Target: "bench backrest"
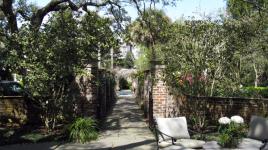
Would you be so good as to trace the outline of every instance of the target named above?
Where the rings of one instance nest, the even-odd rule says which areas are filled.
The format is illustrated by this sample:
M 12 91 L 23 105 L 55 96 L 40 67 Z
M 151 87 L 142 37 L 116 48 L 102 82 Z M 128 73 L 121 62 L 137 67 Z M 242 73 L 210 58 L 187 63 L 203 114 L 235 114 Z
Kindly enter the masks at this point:
M 249 126 L 249 130 L 248 135 L 249 138 L 255 139 L 263 141 L 268 139 L 268 120 L 265 118 L 257 116 L 252 116 L 251 119 Z
M 156 118 L 157 127 L 160 132 L 165 133 L 163 134 L 160 133 L 159 137 L 159 141 L 166 140 L 172 139 L 169 137 L 165 135 L 168 135 L 174 138 L 179 139 L 189 139 L 190 137 L 187 126 L 187 122 L 185 117 L 178 117 L 174 118 Z

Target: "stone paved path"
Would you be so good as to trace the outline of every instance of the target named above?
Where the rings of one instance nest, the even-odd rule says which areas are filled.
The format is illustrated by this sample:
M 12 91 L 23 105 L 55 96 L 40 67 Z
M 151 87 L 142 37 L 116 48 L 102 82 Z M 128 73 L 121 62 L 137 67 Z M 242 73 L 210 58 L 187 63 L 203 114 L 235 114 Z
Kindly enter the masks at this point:
M 98 140 L 87 144 L 83 144 L 67 143 L 63 144 L 49 143 L 34 144 L 20 145 L 13 145 L 0 148 L 0 150 L 27 149 L 32 149 L 43 150 L 47 149 L 66 150 L 84 150 L 88 149 L 93 150 L 91 149 L 98 150 L 156 150 L 156 143 L 153 135 L 144 121 L 142 112 L 137 105 L 134 98 L 130 95 L 131 91 L 121 91 L 119 98 L 113 110 L 112 114 L 107 117 L 105 128 L 101 134 Z

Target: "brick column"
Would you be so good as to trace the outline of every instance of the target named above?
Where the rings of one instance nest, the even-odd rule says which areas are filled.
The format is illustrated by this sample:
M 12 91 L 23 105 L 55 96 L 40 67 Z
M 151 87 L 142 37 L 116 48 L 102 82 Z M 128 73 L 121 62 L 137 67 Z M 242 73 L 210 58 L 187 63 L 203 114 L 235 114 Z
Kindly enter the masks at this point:
M 166 117 L 166 109 L 168 94 L 167 87 L 163 80 L 163 69 L 166 67 L 163 65 L 155 65 L 155 73 L 154 75 L 155 77 L 152 89 L 153 107 L 153 117 Z

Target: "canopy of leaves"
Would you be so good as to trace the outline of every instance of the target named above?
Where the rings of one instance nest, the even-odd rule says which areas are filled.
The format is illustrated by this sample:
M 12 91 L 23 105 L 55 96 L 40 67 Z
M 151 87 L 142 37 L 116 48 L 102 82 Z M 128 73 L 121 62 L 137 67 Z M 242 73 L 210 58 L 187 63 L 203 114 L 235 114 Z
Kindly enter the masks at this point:
M 227 35 L 222 27 L 217 23 L 206 21 L 191 21 L 180 24 L 181 23 L 174 23 L 173 28 L 173 35 L 168 44 L 164 45 L 161 49 L 165 56 L 163 61 L 167 66 L 166 74 L 168 83 L 174 87 L 177 87 L 181 89 L 183 93 L 186 93 L 196 95 L 201 95 L 208 94 L 211 92 L 210 88 L 213 88 L 215 82 L 219 82 L 232 83 L 235 76 L 232 74 L 230 74 L 230 70 L 237 68 L 234 56 L 234 52 L 227 49 L 225 44 L 228 40 L 224 38 Z M 234 88 L 234 84 L 227 84 L 231 86 L 225 87 L 225 90 L 232 90 L 228 88 Z
M 150 65 L 150 63 L 153 59 L 156 60 L 160 59 L 162 56 L 159 49 L 159 45 L 163 45 L 167 42 L 170 37 L 168 34 L 170 33 L 169 31 L 171 28 L 171 20 L 163 11 L 155 9 L 148 9 L 144 11 L 140 15 L 134 22 L 129 25 L 127 29 L 128 33 L 125 39 L 128 42 L 133 42 L 134 45 L 138 46 L 140 50 L 139 52 L 139 56 L 140 56 L 136 61 L 135 63 L 138 68 L 143 70 L 147 70 Z
M 148 29 L 143 26 L 142 21 L 133 23 L 131 27 L 134 32 L 130 36 L 135 43 L 144 47 L 148 47 L 148 50 L 144 50 L 144 54 L 137 59 L 146 60 L 151 60 L 150 53 L 151 55 L 150 46 L 152 46 L 159 58 L 166 66 L 166 72 L 165 76 L 167 84 L 185 94 L 219 96 L 237 96 L 242 95 L 240 86 L 265 85 L 267 77 L 265 68 L 267 68 L 267 33 L 268 29 L 267 24 L 266 1 L 236 1 L 228 0 L 228 9 L 231 15 L 223 17 L 222 20 L 211 21 L 210 19 L 198 21 L 180 21 L 172 23 L 165 23 L 160 27 L 164 30 L 158 31 L 155 35 L 153 31 L 157 31 L 157 24 Z M 154 36 L 149 36 L 154 34 Z M 156 37 L 155 39 L 151 37 Z
M 256 12 L 261 14 L 262 13 L 268 13 L 267 10 L 268 1 L 266 0 L 227 0 L 227 9 L 230 14 L 232 17 L 237 19 L 243 17 L 247 16 L 251 16 L 252 14 L 256 13 Z
M 138 43 L 144 46 L 148 46 L 152 41 L 153 40 L 157 40 L 154 42 L 158 42 L 162 43 L 165 42 L 166 38 L 166 34 L 168 29 L 171 22 L 170 18 L 167 17 L 163 11 L 159 10 L 156 10 L 149 9 L 145 10 L 142 16 L 140 16 L 128 27 L 129 31 L 129 36 L 130 40 L 136 43 Z
M 236 0 L 238 1 L 228 0 L 228 9 L 232 17 L 236 20 L 236 24 L 240 24 L 244 26 L 244 28 L 240 28 L 241 32 L 240 33 L 241 44 L 236 48 L 239 48 L 241 52 L 241 74 L 244 85 L 251 86 L 254 82 L 255 86 L 262 85 L 266 85 L 265 82 L 267 74 L 265 70 L 267 67 L 267 55 L 268 49 L 267 43 L 268 39 L 268 18 L 267 20 L 268 15 L 267 8 L 268 4 L 268 0 L 259 0 L 255 1 L 245 0 Z

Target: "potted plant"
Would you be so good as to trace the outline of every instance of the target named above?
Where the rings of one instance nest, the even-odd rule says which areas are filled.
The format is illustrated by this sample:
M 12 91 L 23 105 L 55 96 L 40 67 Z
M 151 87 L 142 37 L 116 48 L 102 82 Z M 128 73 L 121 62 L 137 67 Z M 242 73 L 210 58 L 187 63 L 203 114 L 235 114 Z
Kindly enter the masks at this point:
M 245 136 L 245 130 L 244 119 L 240 116 L 232 116 L 230 120 L 228 117 L 223 117 L 218 120 L 220 125 L 219 128 L 219 139 L 218 143 L 223 147 L 228 148 L 236 148 L 239 143 L 242 137 Z

